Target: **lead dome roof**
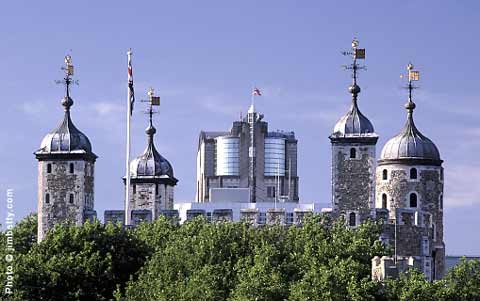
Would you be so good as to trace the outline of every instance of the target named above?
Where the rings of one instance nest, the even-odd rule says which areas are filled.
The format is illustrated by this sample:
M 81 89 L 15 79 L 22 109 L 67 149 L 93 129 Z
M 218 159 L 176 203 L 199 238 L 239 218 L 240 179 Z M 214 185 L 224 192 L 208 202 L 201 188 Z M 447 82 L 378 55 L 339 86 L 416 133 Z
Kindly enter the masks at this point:
M 154 144 L 154 135 L 156 131 L 155 127 L 151 124 L 146 128 L 146 133 L 148 137 L 148 143 L 146 148 L 142 154 L 130 162 L 130 173 L 132 177 L 157 177 L 171 179 L 176 183 L 178 179 L 175 179 L 174 174 L 173 168 L 169 161 L 162 156 L 157 150 Z
M 62 121 L 58 127 L 48 133 L 42 140 L 39 149 L 34 153 L 37 155 L 54 155 L 61 154 L 65 155 L 72 154 L 77 154 L 86 155 L 93 158 L 97 157 L 92 151 L 92 147 L 89 138 L 75 126 L 71 118 L 70 108 L 73 104 L 73 100 L 67 95 L 62 101 L 65 113 Z
M 424 159 L 437 161 L 441 161 L 439 150 L 433 142 L 419 131 L 416 126 L 413 119 L 413 111 L 415 108 L 415 104 L 410 100 L 405 106 L 408 112 L 407 120 L 400 133 L 389 140 L 384 146 L 381 153 L 380 160 L 416 159 Z
M 331 138 L 337 138 L 362 137 L 376 137 L 375 131 L 373 125 L 368 118 L 364 115 L 362 113 L 358 107 L 357 100 L 357 96 L 360 91 L 360 87 L 354 83 L 354 84 L 349 87 L 349 90 L 352 95 L 352 103 L 348 112 L 339 119 L 335 124 Z

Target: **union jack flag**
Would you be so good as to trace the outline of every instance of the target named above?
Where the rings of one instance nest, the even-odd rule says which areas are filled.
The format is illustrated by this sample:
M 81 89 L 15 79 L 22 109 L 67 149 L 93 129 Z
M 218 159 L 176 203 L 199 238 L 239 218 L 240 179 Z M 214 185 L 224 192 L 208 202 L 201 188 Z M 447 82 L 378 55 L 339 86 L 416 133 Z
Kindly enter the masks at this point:
M 130 108 L 130 116 L 132 115 L 134 106 L 135 98 L 134 94 L 133 79 L 133 71 L 131 61 L 131 51 L 129 51 L 128 60 L 128 86 L 129 90 Z

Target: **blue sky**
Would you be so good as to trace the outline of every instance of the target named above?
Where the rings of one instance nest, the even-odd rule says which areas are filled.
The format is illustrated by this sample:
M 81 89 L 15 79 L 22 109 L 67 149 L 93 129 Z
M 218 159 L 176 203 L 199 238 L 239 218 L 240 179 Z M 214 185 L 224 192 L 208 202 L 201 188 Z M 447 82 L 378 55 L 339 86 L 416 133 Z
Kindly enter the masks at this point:
M 60 69 L 65 54 L 71 50 L 79 86 L 73 87 L 73 119 L 78 128 L 88 135 L 99 158 L 96 165 L 95 207 L 101 218 L 105 209 L 121 209 L 123 200 L 124 146 L 126 87 L 126 51 L 130 46 L 134 51 L 133 63 L 137 99 L 143 98 L 151 85 L 162 98 L 161 112 L 154 117 L 157 129 L 156 143 L 161 153 L 172 163 L 179 182 L 176 188 L 176 200 L 194 200 L 196 147 L 199 130 L 228 130 L 233 120 L 248 109 L 251 88 L 254 83 L 262 89 L 263 95 L 257 102 L 257 109 L 263 113 L 271 129 L 294 130 L 299 140 L 300 195 L 303 202 L 314 201 L 328 203 L 330 199 L 330 147 L 328 137 L 336 120 L 347 110 L 351 99 L 346 89 L 352 79 L 340 66 L 350 61 L 339 53 L 349 48 L 354 35 L 367 50 L 367 71 L 360 74 L 359 84 L 363 90 L 358 99 L 361 110 L 373 123 L 380 138 L 377 148 L 378 155 L 386 140 L 396 134 L 404 124 L 406 93 L 399 77 L 410 60 L 421 73 L 420 89 L 415 91 L 415 120 L 419 129 L 436 143 L 445 162 L 445 238 L 448 254 L 480 254 L 480 237 L 474 229 L 480 210 L 480 160 L 477 155 L 480 144 L 480 124 L 478 114 L 478 61 L 480 5 L 475 1 L 302 1 L 49 1 L 7 1 L 0 12 L 2 106 L 0 123 L 1 192 L 12 187 L 15 191 L 15 211 L 18 219 L 36 209 L 36 161 L 33 154 L 45 134 L 58 125 L 62 117 L 60 102 L 64 89 L 53 82 L 62 76 Z M 146 116 L 141 113 L 142 104 L 137 103 L 133 120 L 132 155 L 138 155 L 145 146 Z M 2 221 L 5 206 L 0 209 Z

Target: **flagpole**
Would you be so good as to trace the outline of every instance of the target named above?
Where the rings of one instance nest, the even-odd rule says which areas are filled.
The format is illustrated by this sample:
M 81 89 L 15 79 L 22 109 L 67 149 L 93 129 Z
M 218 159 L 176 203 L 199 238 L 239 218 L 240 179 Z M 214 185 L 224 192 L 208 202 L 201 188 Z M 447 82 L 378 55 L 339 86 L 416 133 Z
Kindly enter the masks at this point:
M 131 90 L 128 82 L 127 87 L 127 108 L 126 112 L 127 122 L 126 132 L 127 130 L 126 149 L 126 174 L 125 197 L 125 225 L 130 225 L 131 223 L 129 200 L 130 200 L 130 162 L 131 140 L 130 135 L 131 129 L 130 125 L 131 117 Z M 130 66 L 132 53 L 131 48 L 127 53 L 128 62 Z M 129 75 L 128 81 L 131 79 L 131 76 Z

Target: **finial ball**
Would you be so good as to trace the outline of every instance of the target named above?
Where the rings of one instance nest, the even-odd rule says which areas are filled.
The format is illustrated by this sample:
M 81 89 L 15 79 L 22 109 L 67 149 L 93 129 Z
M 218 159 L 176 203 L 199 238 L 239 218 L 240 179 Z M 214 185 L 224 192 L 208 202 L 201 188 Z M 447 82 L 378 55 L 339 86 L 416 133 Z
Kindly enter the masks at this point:
M 147 135 L 152 136 L 156 133 L 156 131 L 155 127 L 154 127 L 151 125 L 149 125 L 146 129 L 145 131 Z
M 410 70 L 408 71 L 413 70 L 414 67 L 412 63 L 409 63 L 407 66 L 407 70 Z
M 355 37 L 352 42 L 352 48 L 354 48 L 354 49 L 358 47 L 359 43 L 359 42 Z
M 147 93 L 149 97 L 153 97 L 155 93 L 154 94 L 154 89 L 151 87 L 150 86 L 148 93 Z
M 405 108 L 410 111 L 414 110 L 416 106 L 414 102 L 410 101 L 409 101 L 405 104 Z
M 349 89 L 348 87 L 350 93 L 352 94 L 356 94 L 360 93 L 361 90 L 359 86 L 355 84 L 350 86 L 349 85 Z

